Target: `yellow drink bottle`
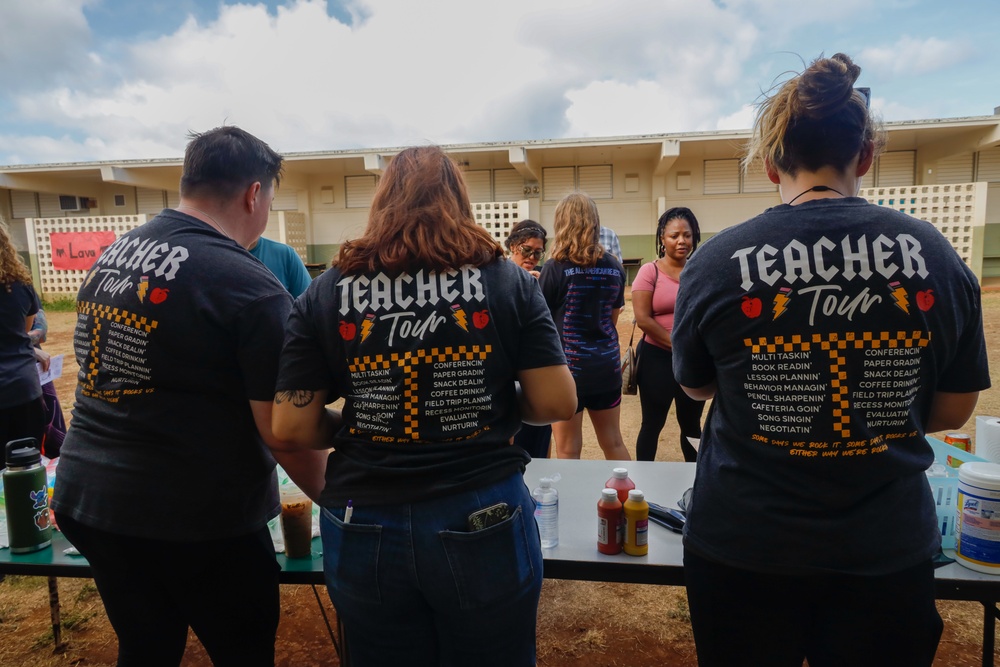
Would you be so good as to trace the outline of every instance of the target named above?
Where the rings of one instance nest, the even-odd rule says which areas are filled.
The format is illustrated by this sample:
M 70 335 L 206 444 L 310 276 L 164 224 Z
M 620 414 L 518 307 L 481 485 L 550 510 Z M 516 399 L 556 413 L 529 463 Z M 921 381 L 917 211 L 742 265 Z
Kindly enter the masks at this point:
M 645 501 L 643 491 L 636 489 L 631 489 L 628 493 L 628 498 L 623 509 L 625 520 L 625 538 L 623 547 L 626 554 L 637 556 L 642 556 L 648 554 L 648 526 L 649 504 Z

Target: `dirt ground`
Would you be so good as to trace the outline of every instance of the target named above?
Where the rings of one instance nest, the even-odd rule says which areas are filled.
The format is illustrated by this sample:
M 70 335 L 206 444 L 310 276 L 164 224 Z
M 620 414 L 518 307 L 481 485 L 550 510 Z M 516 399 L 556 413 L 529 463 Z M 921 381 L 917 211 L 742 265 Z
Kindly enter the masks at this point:
M 684 591 L 680 587 L 545 580 L 538 618 L 538 665 L 545 667 L 639 667 L 643 666 L 690 667 L 697 664 Z M 0 584 L 0 667 L 52 667 L 56 665 L 102 666 L 115 664 L 116 642 L 92 580 L 59 580 L 63 618 L 63 646 L 54 650 L 45 577 L 9 577 Z M 333 624 L 335 615 L 325 590 L 286 584 L 281 590 L 282 614 L 276 649 L 278 667 L 339 665 L 320 606 Z M 980 664 L 983 609 L 977 602 L 938 601 L 938 607 L 946 626 L 934 665 L 938 667 L 962 667 Z M 1000 416 L 1000 290 L 984 293 L 984 312 L 993 388 L 982 394 L 976 414 Z M 66 354 L 64 376 L 55 384 L 69 419 L 77 367 L 72 358 L 72 335 L 75 313 L 49 313 L 50 333 L 45 349 L 52 354 Z M 622 406 L 622 435 L 632 454 L 640 420 L 638 397 L 624 396 Z M 676 443 L 680 435 L 671 415 L 663 432 L 657 460 L 682 461 Z M 191 634 L 183 666 L 200 667 L 211 664 L 199 643 Z M 585 419 L 584 459 L 602 458 L 593 432 Z M 626 343 L 631 326 L 631 304 L 627 302 L 619 323 L 620 336 Z M 963 429 L 975 438 L 974 417 Z

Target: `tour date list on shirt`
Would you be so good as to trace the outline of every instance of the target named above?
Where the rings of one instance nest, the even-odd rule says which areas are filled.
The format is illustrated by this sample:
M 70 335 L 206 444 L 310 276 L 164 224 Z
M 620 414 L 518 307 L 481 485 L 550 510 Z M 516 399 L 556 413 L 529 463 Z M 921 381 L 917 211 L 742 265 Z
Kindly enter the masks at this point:
M 933 290 L 914 289 L 912 285 L 929 275 L 918 240 L 903 233 L 894 238 L 878 237 L 870 247 L 862 248 L 866 238 L 821 239 L 812 250 L 794 240 L 782 251 L 769 246 L 741 248 L 731 258 L 739 263 L 745 291 L 738 308 L 749 321 L 768 316 L 777 335 L 745 337 L 743 343 L 750 357 L 743 389 L 756 419 L 751 437 L 757 442 L 787 449 L 789 455 L 811 457 L 855 457 L 885 452 L 891 439 L 915 436 L 909 410 L 920 388 L 921 356 L 933 338 L 914 310 L 926 313 L 934 307 Z M 773 291 L 766 307 L 753 274 L 774 285 L 779 277 L 798 286 L 781 286 Z M 903 275 L 908 279 L 906 287 L 900 280 Z
M 157 320 L 139 311 L 164 304 L 171 290 L 166 286 L 176 278 L 189 253 L 185 247 L 150 238 L 128 235 L 117 239 L 97 260 L 84 281 L 77 306 L 78 321 L 74 336 L 76 355 L 82 369 L 80 388 L 84 396 L 115 404 L 123 396 L 153 393 L 155 389 L 149 362 L 150 338 L 158 327 Z
M 463 440 L 479 436 L 484 413 L 494 410 L 496 398 L 487 380 L 489 363 L 495 348 L 496 332 L 492 324 L 479 268 L 465 267 L 442 273 L 419 271 L 392 277 L 380 273 L 373 276 L 344 276 L 338 283 L 340 301 L 338 330 L 347 352 L 350 391 L 345 409 L 353 411 L 351 434 L 380 442 L 413 441 L 431 439 L 440 441 Z M 402 438 L 390 434 L 403 432 Z

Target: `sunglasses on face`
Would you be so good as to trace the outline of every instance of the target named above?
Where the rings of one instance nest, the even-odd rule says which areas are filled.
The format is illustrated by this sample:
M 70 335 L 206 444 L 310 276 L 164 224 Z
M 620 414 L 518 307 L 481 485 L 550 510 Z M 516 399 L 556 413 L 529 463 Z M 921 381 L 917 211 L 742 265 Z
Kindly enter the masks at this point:
M 517 249 L 522 258 L 532 257 L 535 261 L 539 261 L 544 254 L 544 250 L 538 250 L 526 245 L 520 245 Z

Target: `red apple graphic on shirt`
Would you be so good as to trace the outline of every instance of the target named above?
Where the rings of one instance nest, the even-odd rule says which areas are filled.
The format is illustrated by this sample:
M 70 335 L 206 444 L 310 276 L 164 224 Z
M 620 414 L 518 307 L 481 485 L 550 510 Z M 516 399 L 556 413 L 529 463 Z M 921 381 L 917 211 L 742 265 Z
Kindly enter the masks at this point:
M 342 320 L 339 323 L 339 332 L 343 340 L 353 340 L 356 334 L 356 324 Z
M 762 312 L 762 301 L 758 298 L 745 295 L 742 297 L 741 308 L 744 314 L 749 318 L 757 318 Z
M 489 321 L 489 315 L 488 310 L 484 309 L 483 310 L 473 313 L 472 318 L 474 326 L 478 329 L 483 329 L 488 325 Z
M 149 299 L 153 304 L 159 304 L 166 300 L 169 290 L 167 289 L 157 287 L 152 290 L 150 294 Z
M 919 309 L 923 311 L 929 311 L 933 305 L 935 298 L 931 289 L 918 291 L 916 294 L 916 302 Z

